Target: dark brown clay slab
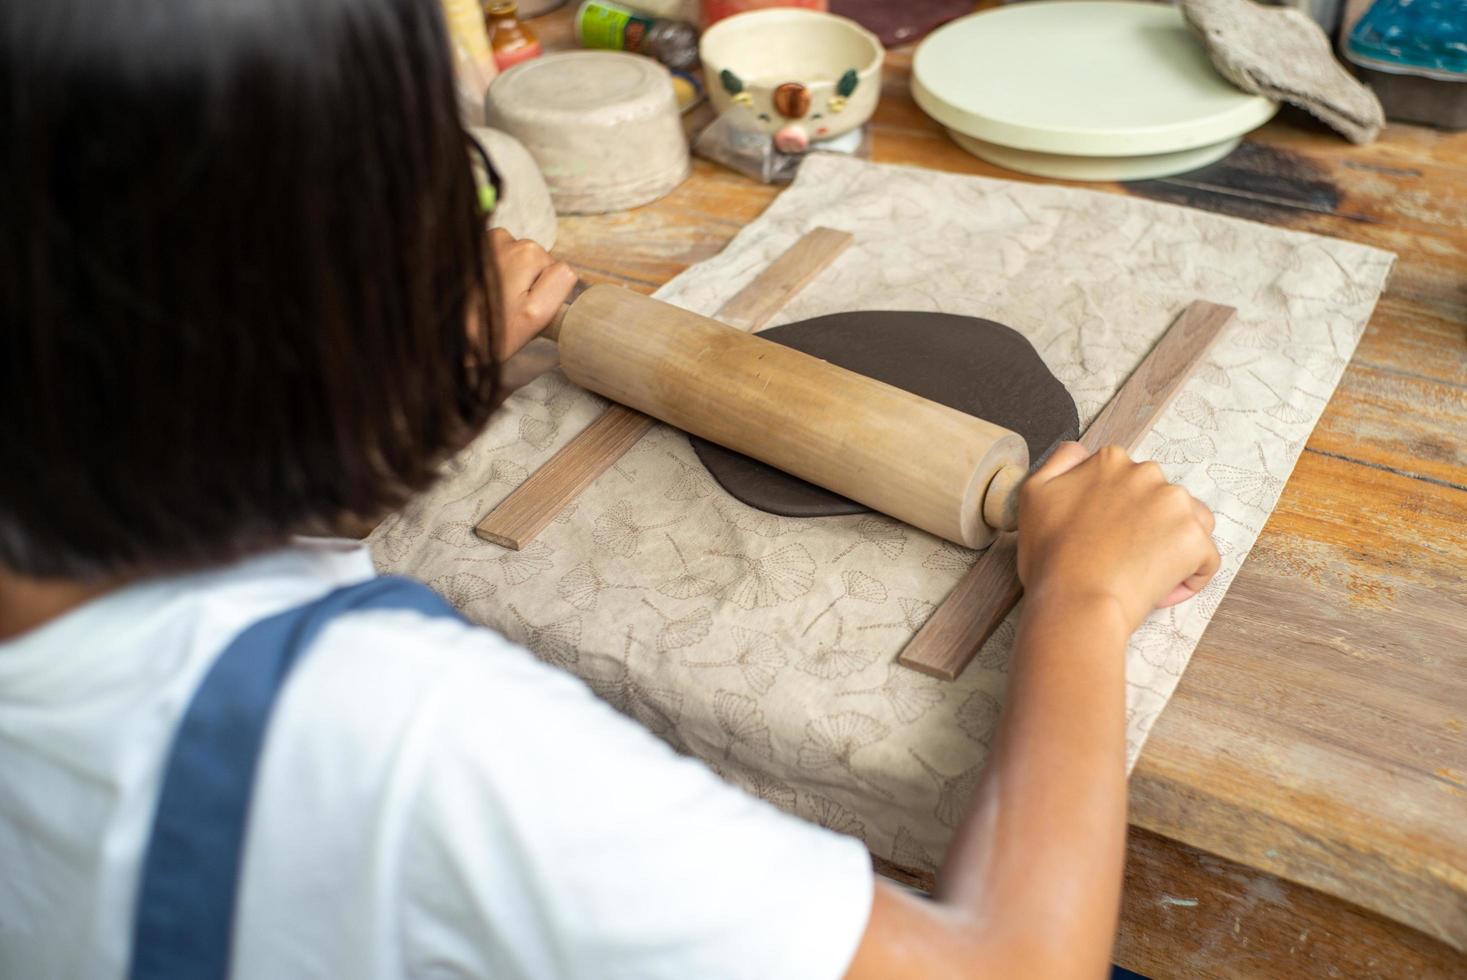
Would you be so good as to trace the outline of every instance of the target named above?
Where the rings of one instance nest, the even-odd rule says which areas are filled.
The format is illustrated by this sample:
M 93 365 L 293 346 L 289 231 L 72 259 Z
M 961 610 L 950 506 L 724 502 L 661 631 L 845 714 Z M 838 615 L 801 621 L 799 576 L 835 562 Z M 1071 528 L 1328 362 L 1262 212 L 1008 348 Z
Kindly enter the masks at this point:
M 763 330 L 760 336 L 1010 429 L 1026 438 L 1032 462 L 1041 460 L 1057 442 L 1078 438 L 1078 421 L 1075 405 L 1065 386 L 1055 378 L 1028 340 L 1011 328 L 987 319 L 932 312 L 863 311 L 832 314 Z M 816 517 L 863 513 L 869 508 L 742 455 L 693 437 L 693 448 L 716 481 L 733 496 L 751 506 L 785 517 Z

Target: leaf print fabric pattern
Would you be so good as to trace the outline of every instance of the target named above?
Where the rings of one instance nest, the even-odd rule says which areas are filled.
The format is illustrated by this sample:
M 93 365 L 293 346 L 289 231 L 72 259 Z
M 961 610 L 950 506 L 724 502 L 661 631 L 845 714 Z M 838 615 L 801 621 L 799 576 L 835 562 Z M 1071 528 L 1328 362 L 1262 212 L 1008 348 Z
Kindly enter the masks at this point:
M 974 690 L 959 708 L 956 715 L 957 726 L 970 738 L 986 746 L 990 744 L 992 737 L 996 730 L 1002 706 L 997 698 L 983 690 Z
M 701 465 L 695 462 L 690 463 L 669 452 L 668 456 L 678 468 L 679 476 L 672 485 L 663 494 L 666 499 L 677 502 L 696 500 L 707 496 L 713 492 L 714 486 L 713 482 Z
M 877 516 L 867 516 L 859 519 L 854 529 L 857 537 L 846 549 L 832 559 L 832 563 L 838 562 L 864 546 L 874 548 L 886 561 L 894 561 L 900 556 L 905 546 L 907 537 L 902 525 L 888 518 Z
M 476 537 L 472 523 L 464 521 L 446 522 L 432 529 L 431 534 L 433 539 L 458 548 L 478 548 L 485 547 L 487 543 Z M 500 557 L 498 553 L 493 553 L 494 559 Z
M 851 753 L 884 738 L 889 729 L 871 716 L 855 712 L 844 712 L 812 721 L 806 727 L 806 742 L 801 745 L 799 753 L 800 764 L 806 768 L 821 769 L 831 765 L 849 766 Z
M 774 539 L 808 530 L 808 523 L 755 510 L 730 498 L 718 498 L 713 505 L 713 509 L 729 528 L 768 539 Z
M 936 604 L 924 600 L 907 597 L 898 599 L 898 606 L 901 612 L 901 618 L 897 621 L 882 623 L 871 623 L 860 626 L 860 630 L 885 629 L 904 629 L 912 633 L 916 633 L 936 609 Z
M 795 791 L 786 784 L 756 771 L 741 770 L 732 776 L 731 781 L 745 789 L 749 793 L 787 812 L 795 811 L 797 797 Z
M 758 757 L 767 758 L 772 754 L 770 732 L 762 710 L 752 698 L 727 691 L 718 691 L 713 698 L 715 717 L 726 738 L 727 742 L 723 755 L 726 759 L 732 757 L 737 749 L 744 749 Z
M 412 515 L 413 508 L 410 504 L 408 509 L 398 514 L 388 517 L 372 534 L 374 556 L 375 560 L 393 563 L 400 562 L 410 554 L 414 545 L 423 532 L 424 526 L 421 519 Z
M 441 576 L 428 584 L 436 590 L 456 608 L 462 611 L 475 601 L 493 596 L 497 589 L 495 585 L 479 576 L 469 573 L 463 572 Z
M 693 573 L 681 549 L 669 534 L 667 540 L 678 563 L 679 573 L 657 585 L 656 589 L 661 595 L 675 599 L 687 599 L 699 597 L 709 594 L 718 588 L 717 581 Z
M 736 655 L 733 659 L 714 661 L 684 660 L 685 666 L 696 668 L 738 667 L 747 685 L 758 695 L 767 694 L 774 684 L 780 671 L 788 662 L 787 656 L 774 637 L 757 631 L 734 626 L 731 631 Z
M 1215 455 L 1215 447 L 1210 437 L 1204 434 L 1185 438 L 1176 438 L 1162 437 L 1160 444 L 1149 454 L 1154 461 L 1161 464 L 1174 463 L 1198 463 Z
M 1184 641 L 1186 636 L 1177 626 L 1175 613 L 1169 609 L 1151 617 L 1142 624 L 1133 637 L 1131 647 L 1145 663 L 1158 670 L 1171 674 L 1180 674 L 1181 666 L 1168 653 L 1178 643 Z
M 523 465 L 507 459 L 495 459 L 490 465 L 486 479 L 458 498 L 450 503 L 457 504 L 475 496 L 482 497 L 486 492 L 499 485 L 512 489 L 528 478 L 529 472 Z M 473 525 L 468 522 L 459 522 L 470 529 L 471 534 Z
M 1219 427 L 1217 410 L 1204 398 L 1195 392 L 1187 391 L 1176 398 L 1175 411 L 1180 417 L 1199 429 L 1207 431 L 1216 431 Z M 1227 377 L 1225 372 L 1222 377 Z
M 946 696 L 942 683 L 936 679 L 893 663 L 888 666 L 886 679 L 880 686 L 858 690 L 841 692 L 840 697 L 860 695 L 878 695 L 885 699 L 895 717 L 901 722 L 910 723 L 915 721 L 931 708 L 943 702 Z M 983 692 L 975 692 L 975 697 Z
M 956 682 L 936 681 L 896 665 L 895 658 L 978 556 L 875 513 L 804 521 L 752 510 L 712 484 L 681 432 L 655 425 L 614 467 L 582 492 L 520 553 L 477 539 L 472 530 L 489 510 L 597 417 L 607 403 L 551 372 L 513 394 L 478 439 L 445 466 L 442 481 L 375 530 L 368 540 L 379 569 L 431 582 L 472 619 L 503 631 L 551 664 L 581 676 L 596 692 L 678 749 L 708 761 L 730 780 L 787 811 L 857 834 L 881 857 L 919 871 L 939 859 L 981 773 L 1002 706 L 1015 636 L 1015 616 L 1005 620 Z M 660 298 L 708 316 L 815 224 L 852 231 L 852 246 L 780 311 L 774 323 L 861 308 L 934 310 L 996 319 L 1025 334 L 1070 390 L 1088 424 L 1187 303 L 1198 297 L 1235 306 L 1240 314 L 1137 451 L 1215 510 L 1222 569 L 1200 597 L 1148 618 L 1127 651 L 1127 752 L 1133 763 L 1276 501 L 1367 321 L 1393 259 L 1378 250 L 1122 196 L 905 169 L 816 154 L 802 165 L 798 179 L 719 255 L 687 270 L 657 293 Z
M 844 587 L 842 593 L 812 619 L 803 632 L 808 634 L 815 624 L 834 608 L 842 599 L 852 599 L 872 603 L 884 603 L 887 599 L 887 591 L 884 585 L 873 577 L 859 570 L 848 570 L 840 574 Z
M 662 523 L 640 523 L 635 517 L 631 504 L 625 500 L 619 500 L 596 521 L 593 539 L 596 545 L 609 554 L 626 558 L 635 557 L 641 544 L 642 536 L 649 531 L 672 526 L 679 521 L 673 520 Z
M 1255 373 L 1250 372 L 1253 378 L 1268 391 L 1275 401 L 1263 410 L 1271 417 L 1279 421 L 1294 424 L 1303 423 L 1312 419 L 1312 414 L 1294 403 L 1291 398 L 1287 398 L 1262 378 Z M 1303 397 L 1306 393 L 1296 390 L 1293 394 Z
M 838 833 L 860 837 L 865 831 L 865 825 L 855 814 L 839 804 L 826 798 L 817 796 L 810 798 L 807 816 L 812 822 Z
M 667 740 L 675 740 L 677 724 L 682 711 L 683 695 L 675 691 L 646 687 L 635 679 L 630 669 L 632 652 L 636 643 L 633 631 L 629 629 L 626 637 L 622 661 L 610 678 L 587 678 L 587 684 L 594 692 L 619 710 L 635 719 L 654 734 Z
M 900 867 L 931 873 L 936 871 L 937 863 L 921 845 L 911 831 L 906 826 L 899 826 L 893 843 L 891 860 Z
M 790 544 L 764 557 L 752 558 L 743 554 L 718 554 L 743 564 L 744 570 L 726 590 L 729 601 L 746 610 L 764 609 L 800 598 L 808 594 L 813 584 L 815 565 L 807 549 L 801 544 Z
M 663 625 L 657 634 L 656 647 L 659 654 L 663 654 L 697 644 L 707 636 L 712 627 L 712 618 L 709 609 L 700 608 L 686 615 L 674 618 L 644 598 L 643 603 L 653 610 L 663 621 Z
M 609 583 L 596 572 L 594 565 L 588 562 L 577 566 L 561 578 L 557 586 L 557 594 L 570 605 L 584 612 L 595 612 L 602 593 L 612 590 L 639 588 L 631 585 L 617 585 Z
M 516 438 L 504 444 L 485 449 L 484 453 L 494 453 L 515 448 L 521 442 L 536 450 L 545 450 L 555 438 L 558 431 L 558 422 L 542 419 L 529 415 L 524 415 L 518 419 Z
M 933 815 L 941 825 L 947 828 L 954 828 L 961 819 L 982 775 L 983 766 L 981 762 L 951 776 L 944 774 L 929 763 L 913 750 L 913 757 L 937 787 L 938 793 Z
M 982 669 L 1006 673 L 1008 668 L 1017 634 L 1016 617 L 1011 616 L 998 626 L 990 638 L 979 651 L 973 663 Z
M 930 570 L 964 572 L 976 561 L 979 553 L 947 541 L 938 541 L 936 549 L 927 556 L 922 563 L 923 567 Z
M 1270 510 L 1283 489 L 1283 481 L 1269 473 L 1261 445 L 1258 449 L 1259 469 L 1250 469 L 1223 463 L 1215 463 L 1208 466 L 1207 473 L 1218 486 L 1251 507 L 1266 511 Z
M 574 666 L 579 660 L 579 643 L 581 636 L 581 620 L 576 617 L 542 625 L 533 624 L 521 614 L 515 606 L 509 605 L 508 610 L 518 624 L 524 645 L 541 658 L 562 667 Z
M 541 542 L 536 541 L 529 544 L 522 551 L 505 553 L 494 559 L 503 575 L 506 586 L 517 586 L 554 567 L 551 550 Z
M 797 665 L 800 670 L 815 677 L 827 680 L 842 678 L 863 670 L 874 662 L 879 655 L 875 650 L 861 650 L 844 646 L 844 622 L 838 622 L 836 634 L 833 641 L 819 644 L 815 651 L 801 659 Z

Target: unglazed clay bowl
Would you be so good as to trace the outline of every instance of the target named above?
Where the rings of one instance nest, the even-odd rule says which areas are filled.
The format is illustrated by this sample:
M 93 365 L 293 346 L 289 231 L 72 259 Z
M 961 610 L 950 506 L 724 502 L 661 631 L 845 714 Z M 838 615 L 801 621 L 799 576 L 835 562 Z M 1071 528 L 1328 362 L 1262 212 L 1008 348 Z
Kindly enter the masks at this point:
M 719 114 L 727 113 L 737 127 L 769 134 L 779 150 L 788 153 L 803 153 L 813 141 L 833 139 L 860 126 L 872 115 L 880 94 L 880 70 L 885 52 L 876 36 L 849 18 L 789 7 L 746 12 L 720 21 L 703 34 L 699 48 L 710 99 Z
M 490 163 L 499 176 L 502 187 L 490 220 L 490 227 L 504 229 L 516 238 L 533 240 L 547 250 L 554 248 L 557 229 L 556 212 L 546 184 L 536 161 L 522 144 L 507 133 L 485 127 L 470 127 L 470 133 L 485 151 Z
M 651 58 L 618 51 L 580 50 L 549 53 L 509 68 L 491 83 L 486 98 L 486 121 L 519 140 L 537 161 L 558 214 L 600 214 L 639 207 L 667 194 L 685 179 L 689 170 L 689 152 L 669 71 Z

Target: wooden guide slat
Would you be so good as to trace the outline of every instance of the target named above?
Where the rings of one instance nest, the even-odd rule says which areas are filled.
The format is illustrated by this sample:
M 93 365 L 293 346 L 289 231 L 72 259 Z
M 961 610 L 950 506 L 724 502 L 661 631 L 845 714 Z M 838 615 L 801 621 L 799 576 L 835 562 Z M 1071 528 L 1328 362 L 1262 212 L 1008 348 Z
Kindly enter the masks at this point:
M 654 419 L 614 403 L 501 502 L 475 529 L 478 536 L 495 544 L 518 551 L 527 544 L 597 478 L 608 469 L 652 427 Z
M 757 332 L 791 299 L 826 268 L 852 241 L 851 233 L 818 226 L 805 234 L 719 309 L 714 318 L 748 332 Z
M 1017 572 L 1017 534 L 1004 533 L 990 545 L 898 656 L 901 665 L 948 681 L 956 678 L 1017 602 L 1022 592 Z M 1188 306 L 1083 434 L 1079 442 L 1092 452 L 1103 446 L 1115 444 L 1133 451 L 1187 380 L 1236 311 L 1231 307 L 1198 300 Z
M 650 417 L 618 405 L 611 406 L 494 508 L 477 526 L 474 533 L 485 540 L 516 551 L 528 544 L 590 484 L 620 459 L 655 423 Z M 852 243 L 851 233 L 818 226 L 805 234 L 719 309 L 714 316 L 745 331 L 757 331 Z

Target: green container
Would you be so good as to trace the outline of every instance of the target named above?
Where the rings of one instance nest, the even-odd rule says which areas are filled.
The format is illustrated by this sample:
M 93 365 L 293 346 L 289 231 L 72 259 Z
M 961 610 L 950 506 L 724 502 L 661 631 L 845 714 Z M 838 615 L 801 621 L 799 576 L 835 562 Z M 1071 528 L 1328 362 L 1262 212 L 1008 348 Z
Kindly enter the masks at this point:
M 672 69 L 686 71 L 696 66 L 698 34 L 693 25 L 681 21 L 649 17 L 605 0 L 586 0 L 578 10 L 575 20 L 576 37 L 583 47 L 626 51 L 652 57 Z

